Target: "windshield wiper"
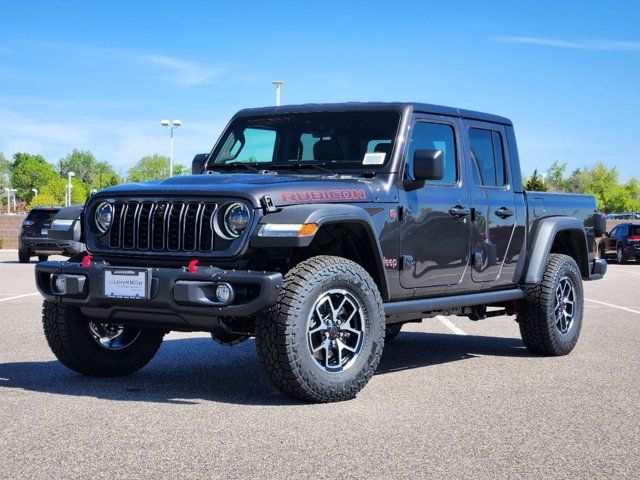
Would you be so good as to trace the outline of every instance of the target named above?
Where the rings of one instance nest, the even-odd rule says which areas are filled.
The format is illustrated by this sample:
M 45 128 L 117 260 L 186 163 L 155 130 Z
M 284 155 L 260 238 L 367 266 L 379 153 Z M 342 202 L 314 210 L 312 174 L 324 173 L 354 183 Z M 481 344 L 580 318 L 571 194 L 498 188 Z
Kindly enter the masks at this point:
M 330 170 L 324 167 L 325 164 L 312 163 L 308 162 L 296 162 L 294 163 L 278 164 L 274 164 L 270 167 L 273 169 L 297 169 L 312 168 L 320 172 L 325 173 L 331 175 L 337 175 L 337 173 Z

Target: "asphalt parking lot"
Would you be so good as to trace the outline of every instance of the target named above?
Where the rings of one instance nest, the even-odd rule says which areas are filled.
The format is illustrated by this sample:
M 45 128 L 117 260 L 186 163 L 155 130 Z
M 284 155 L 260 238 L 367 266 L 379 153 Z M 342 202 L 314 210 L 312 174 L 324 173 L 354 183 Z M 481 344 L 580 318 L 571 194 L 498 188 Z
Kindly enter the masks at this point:
M 514 319 L 502 317 L 475 322 L 460 318 L 429 319 L 406 327 L 394 343 L 387 347 L 378 373 L 354 401 L 316 406 L 297 403 L 272 389 L 260 368 L 252 340 L 232 348 L 217 345 L 205 334 L 169 334 L 155 359 L 139 373 L 120 379 L 95 379 L 78 376 L 57 362 L 46 344 L 40 322 L 41 299 L 35 290 L 32 265 L 17 264 L 17 253 L 0 253 L 0 478 L 249 478 L 313 478 L 321 476 L 336 478 L 398 477 L 405 478 L 640 478 L 640 287 L 640 265 L 611 265 L 605 280 L 585 284 L 586 304 L 582 336 L 572 355 L 560 358 L 532 358 L 523 347 Z

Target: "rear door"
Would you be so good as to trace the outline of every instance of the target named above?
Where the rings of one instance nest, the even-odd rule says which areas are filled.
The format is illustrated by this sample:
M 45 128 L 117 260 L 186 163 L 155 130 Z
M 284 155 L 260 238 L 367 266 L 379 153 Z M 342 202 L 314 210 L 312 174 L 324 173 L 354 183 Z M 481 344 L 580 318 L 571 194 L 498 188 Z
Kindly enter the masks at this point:
M 444 287 L 460 283 L 468 266 L 470 235 L 469 219 L 470 213 L 468 191 L 463 180 L 460 157 L 461 144 L 459 137 L 460 121 L 456 118 L 416 114 L 411 125 L 410 138 L 405 154 L 404 175 L 401 187 L 401 204 L 404 209 L 401 231 L 402 268 L 399 280 L 403 288 Z M 415 181 L 412 177 L 413 152 L 421 149 L 442 150 L 445 158 L 445 173 L 443 179 L 435 181 Z
M 473 282 L 491 282 L 492 286 L 513 282 L 512 269 L 516 266 L 510 259 L 517 257 L 520 246 L 512 242 L 516 225 L 516 205 L 515 196 L 510 184 L 510 174 L 505 129 L 501 125 L 463 119 L 463 130 L 465 134 L 465 156 L 467 163 L 468 179 L 472 209 L 471 250 L 472 276 Z M 509 260 L 509 271 L 503 271 L 506 260 Z

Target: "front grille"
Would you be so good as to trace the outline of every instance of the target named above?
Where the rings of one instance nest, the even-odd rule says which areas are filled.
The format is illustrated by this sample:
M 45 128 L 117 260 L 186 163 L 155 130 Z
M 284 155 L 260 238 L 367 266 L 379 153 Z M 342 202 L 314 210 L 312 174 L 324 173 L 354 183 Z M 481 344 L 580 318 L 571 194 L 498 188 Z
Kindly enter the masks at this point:
M 108 235 L 108 245 L 112 249 L 177 252 L 213 252 L 215 244 L 214 216 L 219 204 L 212 202 L 180 201 L 132 201 L 116 201 L 114 205 L 113 222 Z

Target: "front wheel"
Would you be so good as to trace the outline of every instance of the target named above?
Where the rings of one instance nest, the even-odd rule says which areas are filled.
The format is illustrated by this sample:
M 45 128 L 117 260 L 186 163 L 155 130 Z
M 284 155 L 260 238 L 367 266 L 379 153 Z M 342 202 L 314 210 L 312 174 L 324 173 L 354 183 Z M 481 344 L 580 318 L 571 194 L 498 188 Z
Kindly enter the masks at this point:
M 351 399 L 365 386 L 375 372 L 383 351 L 385 331 L 385 317 L 381 298 L 375 283 L 369 274 L 359 265 L 344 258 L 328 256 L 317 256 L 302 262 L 286 274 L 277 303 L 265 314 L 259 317 L 256 324 L 256 347 L 261 362 L 273 384 L 285 394 L 308 401 L 327 402 Z
M 30 256 L 28 252 L 19 251 L 18 254 L 19 259 L 19 263 L 29 263 L 30 261 Z
M 100 377 L 113 377 L 126 375 L 134 372 L 145 366 L 153 357 L 162 343 L 164 332 L 157 330 L 147 330 L 93 321 L 87 318 L 75 307 L 45 301 L 43 305 L 43 327 L 48 344 L 59 361 L 72 370 L 85 375 Z
M 557 356 L 569 354 L 576 345 L 581 331 L 584 299 L 581 273 L 574 259 L 568 256 L 559 254 L 550 254 L 540 284 L 525 287 L 527 297 L 519 303 L 518 316 L 518 321 L 523 342 L 528 350 L 539 355 Z

